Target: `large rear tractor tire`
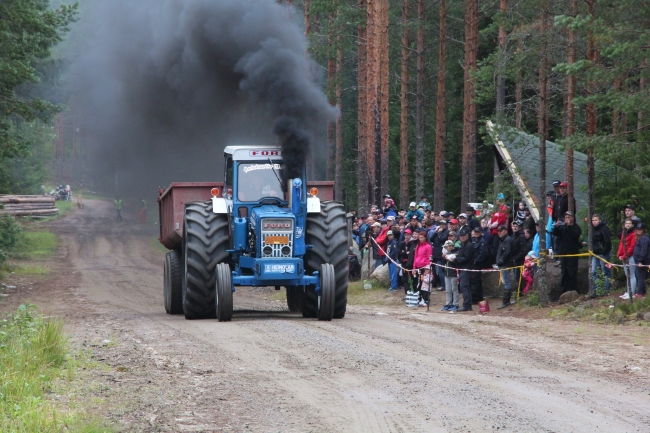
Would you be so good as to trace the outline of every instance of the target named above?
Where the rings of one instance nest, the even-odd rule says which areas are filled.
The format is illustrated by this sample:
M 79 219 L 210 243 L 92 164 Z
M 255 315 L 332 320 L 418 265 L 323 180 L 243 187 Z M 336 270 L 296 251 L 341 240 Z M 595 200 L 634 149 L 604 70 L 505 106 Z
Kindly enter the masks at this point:
M 217 264 L 229 262 L 229 255 L 227 251 L 229 237 L 227 216 L 222 214 L 214 214 L 212 210 L 212 201 L 196 202 L 186 204 L 185 209 L 183 241 L 183 257 L 184 261 L 183 284 L 183 309 L 185 318 L 189 320 L 209 318 L 214 318 L 216 314 L 215 303 L 215 296 L 216 278 L 215 268 Z
M 233 313 L 233 303 L 232 280 L 231 269 L 226 263 L 217 264 L 215 269 L 216 277 L 216 294 L 215 298 L 216 302 L 215 306 L 217 318 L 219 322 L 231 321 Z
M 304 291 L 302 286 L 285 286 L 286 291 L 287 303 L 290 312 L 299 312 L 302 310 L 301 306 L 302 302 L 303 292 Z
M 173 315 L 183 313 L 182 280 L 182 257 L 179 250 L 172 250 L 166 253 L 164 264 L 164 305 L 166 313 Z
M 323 264 L 321 267 L 321 271 L 319 275 L 321 289 L 320 294 L 318 297 L 318 320 L 325 321 L 331 321 L 334 313 L 335 299 L 335 278 L 334 267 L 330 264 Z
M 334 201 L 322 201 L 320 213 L 312 213 L 307 215 L 305 242 L 314 247 L 306 251 L 305 260 L 305 269 L 309 273 L 321 270 L 321 265 L 328 263 L 333 266 L 335 282 L 334 318 L 343 318 L 346 313 L 348 285 L 348 231 L 346 215 L 342 204 Z M 316 317 L 318 305 L 317 296 L 313 287 L 305 287 L 303 302 L 303 317 Z M 304 311 L 306 306 L 308 311 Z

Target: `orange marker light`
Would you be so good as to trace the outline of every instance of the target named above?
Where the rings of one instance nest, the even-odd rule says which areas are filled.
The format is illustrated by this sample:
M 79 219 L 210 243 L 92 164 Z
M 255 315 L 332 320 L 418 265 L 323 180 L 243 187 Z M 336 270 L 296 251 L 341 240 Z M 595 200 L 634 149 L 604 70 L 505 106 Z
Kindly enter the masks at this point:
M 318 192 L 318 189 L 314 187 L 312 189 L 311 187 L 310 194 L 313 196 L 317 196 Z
M 227 195 L 232 196 L 232 188 L 229 188 L 227 191 Z
M 219 189 L 217 188 L 212 188 L 211 191 L 211 193 L 213 197 L 217 197 L 219 194 Z

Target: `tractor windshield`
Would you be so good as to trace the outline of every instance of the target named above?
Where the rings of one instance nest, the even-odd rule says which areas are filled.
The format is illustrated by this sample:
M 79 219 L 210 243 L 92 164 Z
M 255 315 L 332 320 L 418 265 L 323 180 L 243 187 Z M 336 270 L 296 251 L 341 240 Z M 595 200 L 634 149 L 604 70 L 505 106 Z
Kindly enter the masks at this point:
M 244 202 L 256 202 L 264 198 L 273 197 L 285 200 L 285 194 L 276 174 L 282 178 L 282 171 L 284 167 L 281 163 L 259 162 L 261 163 L 242 163 L 238 164 L 237 193 L 238 200 Z

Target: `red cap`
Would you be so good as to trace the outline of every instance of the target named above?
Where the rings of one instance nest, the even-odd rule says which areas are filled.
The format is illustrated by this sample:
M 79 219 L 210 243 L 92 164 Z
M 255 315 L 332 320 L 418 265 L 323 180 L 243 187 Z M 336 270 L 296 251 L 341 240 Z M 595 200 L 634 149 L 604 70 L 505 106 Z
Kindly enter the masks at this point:
M 450 222 L 452 224 L 458 224 L 458 220 L 454 219 L 451 219 Z
M 567 182 L 561 182 L 559 185 L 559 187 L 568 187 L 568 186 Z

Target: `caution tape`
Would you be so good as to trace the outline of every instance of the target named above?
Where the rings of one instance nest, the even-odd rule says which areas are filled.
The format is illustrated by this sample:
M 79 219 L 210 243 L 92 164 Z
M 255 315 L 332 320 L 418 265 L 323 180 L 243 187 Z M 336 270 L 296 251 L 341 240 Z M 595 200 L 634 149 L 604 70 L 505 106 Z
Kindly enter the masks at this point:
M 374 238 L 371 239 L 377 247 L 384 255 L 391 262 L 404 271 L 409 272 L 419 271 L 425 269 L 429 269 L 431 265 L 438 266 L 447 269 L 453 269 L 458 271 L 479 272 L 498 272 L 517 269 L 523 269 L 523 265 L 521 266 L 516 266 L 505 268 L 498 268 L 476 269 L 472 269 L 458 268 L 430 262 L 428 266 L 423 267 L 415 269 L 408 269 L 404 267 L 389 257 L 379 244 L 378 244 Z

